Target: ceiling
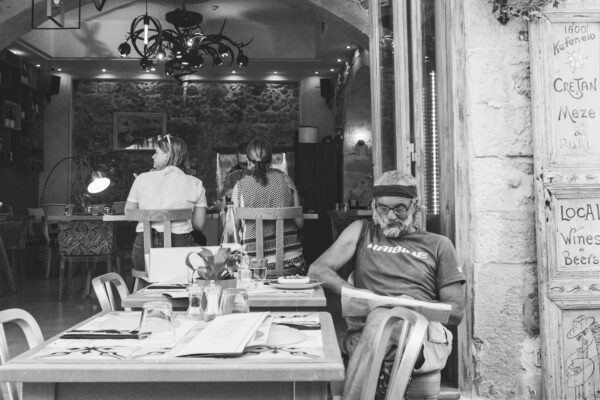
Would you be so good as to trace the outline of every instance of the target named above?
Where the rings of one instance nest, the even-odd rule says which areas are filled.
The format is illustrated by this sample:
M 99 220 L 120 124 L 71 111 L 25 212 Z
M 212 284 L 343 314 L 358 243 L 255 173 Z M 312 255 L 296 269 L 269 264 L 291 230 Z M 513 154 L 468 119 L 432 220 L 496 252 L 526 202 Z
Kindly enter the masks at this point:
M 297 80 L 311 76 L 333 76 L 342 69 L 343 63 L 360 41 L 358 37 L 354 38 L 342 27 L 325 24 L 310 10 L 274 0 L 188 0 L 185 9 L 201 13 L 203 17 L 202 28 L 206 34 L 217 33 L 226 19 L 224 34 L 238 42 L 252 41 L 243 51 L 251 59 L 248 67 L 244 69 L 229 66 L 227 62 L 221 67 L 206 66 L 192 79 L 205 80 Z M 145 13 L 146 3 L 142 0 L 107 0 L 102 11 L 98 11 L 92 3 L 81 6 L 80 29 L 35 29 L 26 34 L 9 48 L 43 68 L 71 75 L 75 78 L 134 79 L 166 79 L 160 62 L 156 73 L 146 73 L 141 70 L 137 54 L 133 50 L 127 59 L 120 58 L 117 49 L 120 43 L 124 41 L 133 19 Z M 165 19 L 166 13 L 182 6 L 182 1 L 148 0 L 148 14 L 159 19 L 164 29 L 173 27 Z M 79 9 L 66 13 L 65 20 L 77 22 Z M 51 21 L 46 21 L 38 27 L 55 27 Z

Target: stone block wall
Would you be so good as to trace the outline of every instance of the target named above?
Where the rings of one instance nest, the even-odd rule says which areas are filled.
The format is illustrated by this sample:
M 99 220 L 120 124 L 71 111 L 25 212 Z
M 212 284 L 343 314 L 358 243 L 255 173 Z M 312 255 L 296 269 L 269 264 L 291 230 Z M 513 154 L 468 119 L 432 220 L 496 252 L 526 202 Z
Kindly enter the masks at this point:
M 473 296 L 473 398 L 506 399 L 539 399 L 541 395 L 541 370 L 537 356 L 540 352 L 536 256 L 532 133 L 529 76 L 529 43 L 519 40 L 519 31 L 527 30 L 526 23 L 514 19 L 503 26 L 494 19 L 489 1 L 468 0 L 465 4 L 467 115 L 470 146 L 468 150 L 471 202 L 472 207 L 470 233 L 473 254 L 474 282 L 469 282 Z
M 110 189 L 96 196 L 95 200 L 102 203 L 126 199 L 134 174 L 149 170 L 152 166 L 151 151 L 113 151 L 113 112 L 159 112 L 167 114 L 167 131 L 184 139 L 189 147 L 190 168 L 188 172 L 202 180 L 206 188 L 209 204 L 216 199 L 216 147 L 228 147 L 234 153 L 237 143 L 260 137 L 269 141 L 272 146 L 293 147 L 298 124 L 299 86 L 298 82 L 215 82 L 180 84 L 175 80 L 159 81 L 75 80 L 73 86 L 73 109 L 72 150 L 74 156 L 83 156 L 93 168 L 99 166 L 113 174 L 113 183 Z M 77 202 L 76 195 L 84 191 L 87 168 L 83 165 L 78 165 L 74 172 L 71 184 L 72 200 Z

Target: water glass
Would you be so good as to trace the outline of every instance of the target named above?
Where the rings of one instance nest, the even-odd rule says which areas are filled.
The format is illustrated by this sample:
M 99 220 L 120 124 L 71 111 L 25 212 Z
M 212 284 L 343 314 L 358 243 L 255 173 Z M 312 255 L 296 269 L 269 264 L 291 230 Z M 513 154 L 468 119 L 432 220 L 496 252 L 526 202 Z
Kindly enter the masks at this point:
M 215 284 L 215 281 L 211 280 L 210 285 L 203 287 L 203 299 L 202 303 L 204 317 L 204 321 L 207 322 L 212 320 L 221 314 L 220 304 L 222 287 L 219 285 Z
M 222 295 L 221 302 L 221 311 L 222 315 L 225 315 L 235 313 L 245 313 L 249 312 L 248 294 L 246 289 L 236 288 L 229 288 L 224 290 Z
M 255 259 L 250 260 L 250 268 L 252 275 L 252 279 L 258 281 L 262 282 L 266 279 L 267 273 L 267 259 Z
M 174 343 L 175 339 L 175 328 L 173 318 L 173 312 L 171 303 L 166 301 L 152 301 L 144 304 L 142 311 L 139 329 L 139 336 L 143 345 L 170 345 Z
M 203 291 L 203 287 L 199 285 L 194 284 L 187 287 L 188 296 L 189 300 L 189 305 L 187 311 L 187 315 L 192 318 L 197 319 L 203 319 L 202 301 Z

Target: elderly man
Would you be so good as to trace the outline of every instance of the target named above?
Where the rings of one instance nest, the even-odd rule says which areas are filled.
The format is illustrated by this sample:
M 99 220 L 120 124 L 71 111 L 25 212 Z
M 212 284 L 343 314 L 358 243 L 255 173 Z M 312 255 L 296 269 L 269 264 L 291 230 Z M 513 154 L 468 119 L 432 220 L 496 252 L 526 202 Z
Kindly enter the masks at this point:
M 372 204 L 373 220 L 356 220 L 344 230 L 330 248 L 310 266 L 309 276 L 323 281 L 325 287 L 340 295 L 342 287 L 351 285 L 336 273 L 354 256 L 354 278 L 356 287 L 369 290 L 379 295 L 392 296 L 409 296 L 417 300 L 448 303 L 453 305 L 448 324 L 458 324 L 462 320 L 464 308 L 463 276 L 452 244 L 448 238 L 418 229 L 420 208 L 415 178 L 410 175 L 404 175 L 399 171 L 387 171 L 374 183 Z M 341 348 L 349 357 L 344 394 L 344 399 L 358 399 L 366 372 L 365 357 L 369 350 L 368 339 L 382 309 L 374 309 L 366 319 L 348 319 L 348 328 Z M 452 334 L 439 323 L 430 322 L 426 341 L 414 372 L 423 373 L 442 369 L 451 350 Z M 393 360 L 394 353 L 390 351 L 385 360 Z M 389 373 L 389 364 L 384 362 L 384 372 Z

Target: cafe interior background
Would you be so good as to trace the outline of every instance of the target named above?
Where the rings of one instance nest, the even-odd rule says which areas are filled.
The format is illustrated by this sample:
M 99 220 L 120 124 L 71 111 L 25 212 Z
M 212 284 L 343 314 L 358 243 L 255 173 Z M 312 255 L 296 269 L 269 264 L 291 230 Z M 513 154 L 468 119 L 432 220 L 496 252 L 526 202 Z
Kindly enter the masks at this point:
M 416 171 L 423 188 L 427 188 L 428 228 L 448 235 L 454 242 L 466 279 L 466 318 L 456 331 L 455 348 L 445 379 L 460 388 L 460 398 L 531 399 L 575 398 L 556 369 L 573 347 L 566 334 L 580 313 L 600 320 L 598 301 L 588 292 L 585 305 L 559 306 L 569 311 L 553 313 L 547 294 L 548 278 L 544 220 L 551 211 L 540 184 L 539 165 L 544 165 L 546 145 L 540 138 L 541 115 L 550 105 L 544 99 L 544 46 L 549 46 L 548 21 L 586 20 L 597 37 L 600 2 L 595 0 L 523 1 L 451 0 L 445 1 L 327 0 L 186 1 L 187 8 L 202 13 L 207 31 L 217 31 L 226 17 L 224 33 L 239 42 L 253 41 L 243 49 L 250 59 L 247 68 L 206 66 L 185 83 L 164 75 L 160 64 L 155 72 L 142 72 L 134 50 L 125 62 L 116 50 L 125 39 L 132 19 L 145 13 L 145 1 L 107 1 L 100 12 L 90 0 L 75 1 L 67 7 L 66 22 L 78 24 L 75 29 L 32 29 L 32 19 L 50 27 L 54 22 L 44 21 L 46 1 L 0 0 L 0 48 L 5 48 L 0 66 L 23 64 L 30 68 L 16 74 L 17 83 L 6 83 L 3 68 L 1 89 L 4 102 L 11 85 L 35 86 L 24 91 L 22 129 L 12 136 L 28 135 L 22 152 L 7 160 L 6 149 L 0 151 L 0 200 L 12 205 L 16 214 L 39 205 L 41 190 L 53 166 L 65 157 L 77 157 L 57 167 L 43 196 L 48 203 L 76 202 L 93 168 L 103 168 L 113 176 L 112 186 L 95 200 L 101 202 L 124 200 L 134 175 L 151 167 L 150 152 L 118 148 L 118 112 L 126 119 L 141 113 L 165 113 L 167 131 L 184 138 L 190 147 L 192 173 L 204 182 L 210 203 L 216 200 L 219 173 L 218 154 L 233 154 L 236 144 L 261 135 L 283 154 L 300 190 L 305 190 L 304 206 L 319 212 L 319 222 L 307 239 L 329 232 L 328 213 L 336 203 L 367 207 L 373 177 L 393 167 Z M 390 65 L 390 20 L 405 8 L 420 9 L 422 26 L 411 26 L 396 48 L 413 49 L 420 44 L 427 78 L 410 75 L 415 61 L 404 73 Z M 148 1 L 148 13 L 158 18 L 181 6 L 180 2 Z M 298 141 L 300 127 L 318 127 L 312 150 L 304 154 Z M 436 133 L 433 154 L 432 143 L 405 133 L 413 128 Z M 370 18 L 374 3 L 381 14 L 381 30 L 374 29 Z M 571 178 L 570 187 L 595 183 L 594 173 L 583 179 Z M 598 60 L 597 46 L 576 60 Z M 417 80 L 423 85 L 422 99 L 411 93 Z M 321 173 L 340 182 L 333 188 L 321 179 Z M 372 59 L 372 42 L 380 45 L 380 59 Z M 588 168 L 597 169 L 598 159 L 585 158 Z M 328 238 L 314 245 L 315 254 L 326 246 Z M 555 338 L 556 331 L 545 330 L 557 324 L 564 327 Z M 574 269 L 569 279 L 579 279 L 581 273 Z M 321 190 L 332 196 L 322 204 Z M 559 343 L 560 350 L 552 350 L 552 343 Z

